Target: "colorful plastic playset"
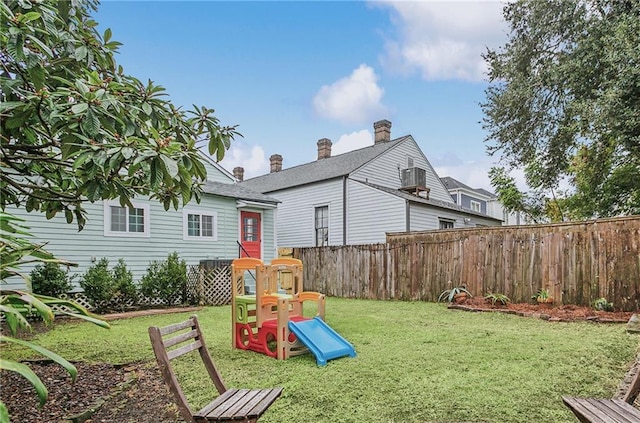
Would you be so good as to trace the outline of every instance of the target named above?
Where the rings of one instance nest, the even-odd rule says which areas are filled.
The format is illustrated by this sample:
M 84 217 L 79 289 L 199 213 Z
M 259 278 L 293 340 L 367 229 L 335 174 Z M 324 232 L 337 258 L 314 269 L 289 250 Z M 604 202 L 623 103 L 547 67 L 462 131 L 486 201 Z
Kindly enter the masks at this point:
M 325 297 L 322 293 L 303 291 L 303 268 L 301 260 L 290 258 L 274 258 L 268 266 L 259 259 L 251 258 L 238 258 L 232 262 L 232 298 L 233 348 L 255 351 L 282 360 L 289 357 L 310 352 L 315 355 L 318 366 L 325 366 L 328 360 L 345 356 L 355 357 L 356 353 L 352 345 L 325 323 Z M 303 311 L 304 302 L 315 302 L 317 306 L 317 315 L 313 318 L 305 317 Z M 251 281 L 255 283 L 255 292 L 250 292 Z

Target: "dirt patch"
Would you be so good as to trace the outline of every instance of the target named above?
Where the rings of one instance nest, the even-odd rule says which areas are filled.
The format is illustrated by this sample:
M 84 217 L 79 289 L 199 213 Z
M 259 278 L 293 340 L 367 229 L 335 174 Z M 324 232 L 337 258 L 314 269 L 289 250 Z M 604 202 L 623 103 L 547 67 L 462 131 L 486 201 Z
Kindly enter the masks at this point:
M 571 305 L 544 305 L 529 303 L 508 303 L 506 306 L 499 303 L 493 305 L 482 297 L 473 297 L 467 299 L 463 304 L 450 304 L 448 308 L 470 311 L 476 311 L 501 312 L 528 317 L 536 317 L 551 321 L 591 321 L 605 323 L 627 323 L 635 312 L 628 312 L 616 311 L 612 312 L 598 311 L 590 307 Z
M 14 372 L 0 370 L 0 399 L 7 406 L 12 422 L 91 422 L 95 423 L 182 422 L 172 396 L 163 381 L 155 362 L 137 363 L 122 365 L 75 363 L 78 373 L 76 381 L 72 382 L 70 375 L 60 366 L 48 360 L 36 360 L 25 362 L 44 383 L 49 393 L 47 402 L 41 409 L 35 389 L 25 378 Z M 200 308 L 165 308 L 104 315 L 99 316 L 105 320 L 112 320 L 147 315 L 194 311 Z M 51 329 L 42 320 L 31 319 L 31 331 L 20 331 L 15 337 L 30 340 L 36 335 Z M 56 317 L 55 326 L 76 320 L 64 317 Z M 0 328 L 3 333 L 9 333 L 3 321 Z
M 105 364 L 74 363 L 78 371 L 78 376 L 74 384 L 64 369 L 57 364 L 45 361 L 28 363 L 30 368 L 36 373 L 47 387 L 49 392 L 48 402 L 40 409 L 35 390 L 28 381 L 16 373 L 5 371 L 0 372 L 0 398 L 8 408 L 12 422 L 62 422 L 66 421 L 116 423 L 152 421 L 157 422 L 182 422 L 168 390 L 163 383 L 159 371 L 148 363 L 136 363 L 124 366 L 116 366 Z

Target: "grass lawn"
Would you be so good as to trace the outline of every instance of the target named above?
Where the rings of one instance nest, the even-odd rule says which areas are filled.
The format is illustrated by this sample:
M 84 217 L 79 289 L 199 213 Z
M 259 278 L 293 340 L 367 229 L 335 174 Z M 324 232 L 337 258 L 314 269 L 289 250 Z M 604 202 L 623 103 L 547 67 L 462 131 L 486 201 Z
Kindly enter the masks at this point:
M 611 397 L 635 356 L 640 337 L 626 334 L 624 324 L 557 323 L 496 313 L 472 313 L 449 310 L 442 304 L 415 302 L 389 302 L 327 298 L 327 322 L 356 347 L 357 357 L 335 359 L 322 368 L 316 366 L 314 357 L 309 354 L 280 361 L 256 353 L 231 349 L 231 310 L 229 306 L 205 308 L 198 313 L 211 352 L 229 386 L 252 388 L 284 386 L 283 395 L 262 418 L 262 422 L 524 422 L 577 422 L 562 402 L 561 395 Z M 170 314 L 113 321 L 111 330 L 103 330 L 87 323 L 66 323 L 38 336 L 38 343 L 71 360 L 117 363 L 154 360 L 146 328 L 151 325 L 161 326 L 184 320 L 189 314 Z M 204 372 L 195 359 L 180 363 L 185 391 L 194 408 L 205 405 L 215 390 L 204 378 Z M 28 351 L 12 347 L 1 352 L 5 358 L 26 359 Z

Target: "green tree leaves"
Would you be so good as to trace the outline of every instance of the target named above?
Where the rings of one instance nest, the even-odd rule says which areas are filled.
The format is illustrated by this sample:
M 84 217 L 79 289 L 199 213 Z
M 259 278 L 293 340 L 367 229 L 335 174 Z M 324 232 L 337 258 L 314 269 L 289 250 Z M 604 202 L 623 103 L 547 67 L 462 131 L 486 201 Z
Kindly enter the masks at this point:
M 0 208 L 4 210 L 7 205 L 25 206 L 51 217 L 62 211 L 68 219 L 73 217 L 81 229 L 84 224 L 82 202 L 118 198 L 126 205 L 134 195 L 151 195 L 167 206 L 200 198 L 200 182 L 206 180 L 206 172 L 200 161 L 199 145 L 206 144 L 211 155 L 220 161 L 234 137 L 239 135 L 235 126 L 224 127 L 207 107 L 194 107 L 190 112 L 175 108 L 168 100 L 164 89 L 150 81 L 145 84 L 124 72 L 115 62 L 114 53 L 120 43 L 112 41 L 112 31 L 96 32 L 97 23 L 89 17 L 97 5 L 96 1 L 60 2 L 50 0 L 41 2 L 10 0 L 0 6 L 2 58 L 0 117 L 0 158 L 3 171 L 0 175 Z
M 545 197 L 563 204 L 563 218 L 586 218 L 640 213 L 640 48 L 640 3 L 633 1 L 602 0 L 574 1 L 557 0 L 535 1 L 522 0 L 505 5 L 503 14 L 510 27 L 509 41 L 499 50 L 488 50 L 484 57 L 489 66 L 489 78 L 492 84 L 486 90 L 487 100 L 482 106 L 489 154 L 499 154 L 508 169 L 525 168 L 528 185 L 537 193 L 544 193 Z M 575 189 L 563 201 L 552 197 L 562 179 L 569 181 Z

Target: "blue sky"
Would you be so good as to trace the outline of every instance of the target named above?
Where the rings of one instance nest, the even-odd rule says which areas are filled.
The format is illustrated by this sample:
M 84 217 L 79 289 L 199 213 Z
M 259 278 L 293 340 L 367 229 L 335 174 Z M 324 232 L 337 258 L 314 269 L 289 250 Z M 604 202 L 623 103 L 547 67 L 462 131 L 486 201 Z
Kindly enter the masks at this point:
M 150 79 L 165 87 L 173 103 L 190 108 L 191 104 L 213 108 L 223 125 L 237 125 L 244 137 L 235 141 L 221 164 L 230 171 L 236 166 L 245 167 L 245 178 L 268 173 L 270 154 L 281 154 L 285 168 L 317 159 L 317 141 L 322 138 L 332 139 L 334 154 L 373 144 L 373 122 L 384 118 L 392 122 L 392 139 L 411 133 L 440 176 L 451 176 L 474 187 L 492 190 L 486 172 L 497 159 L 486 156 L 479 103 L 483 101 L 486 85 L 485 65 L 480 55 L 488 47 L 495 48 L 506 42 L 506 26 L 502 20 L 501 3 L 485 1 L 411 2 L 317 1 L 252 2 L 244 1 L 103 1 L 95 16 L 102 30 L 111 27 L 114 39 L 124 44 L 116 58 L 128 73 L 144 81 Z

